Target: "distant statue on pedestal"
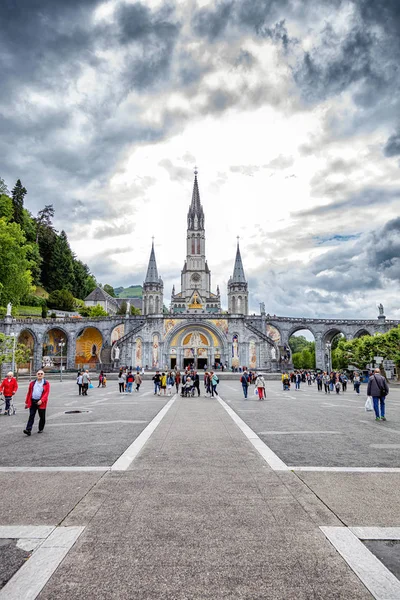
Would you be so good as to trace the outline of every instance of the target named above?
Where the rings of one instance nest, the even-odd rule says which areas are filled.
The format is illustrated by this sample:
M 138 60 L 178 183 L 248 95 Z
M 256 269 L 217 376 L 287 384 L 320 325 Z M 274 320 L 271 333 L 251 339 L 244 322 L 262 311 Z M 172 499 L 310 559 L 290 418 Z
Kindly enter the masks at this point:
M 260 304 L 260 311 L 261 315 L 265 315 L 265 304 L 266 303 L 262 302 Z
M 120 350 L 118 346 L 115 346 L 114 351 L 114 360 L 119 360 L 120 354 Z
M 13 305 L 9 302 L 7 305 L 7 309 L 6 316 L 11 316 L 12 306 Z
M 276 360 L 276 350 L 273 346 L 271 349 L 271 356 L 272 360 Z
M 128 317 L 130 314 L 130 303 L 129 299 L 126 303 L 126 316 Z
M 381 302 L 378 306 L 379 311 L 379 315 L 381 316 L 384 315 L 384 308 Z

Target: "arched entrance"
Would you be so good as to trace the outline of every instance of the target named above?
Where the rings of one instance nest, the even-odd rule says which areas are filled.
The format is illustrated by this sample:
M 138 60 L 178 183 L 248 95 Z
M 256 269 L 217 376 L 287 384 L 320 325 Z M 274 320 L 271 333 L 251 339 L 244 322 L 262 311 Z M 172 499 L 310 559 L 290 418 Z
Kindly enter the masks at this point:
M 338 347 L 340 341 L 346 341 L 346 335 L 338 328 L 333 328 L 324 333 L 323 340 L 323 348 L 325 352 L 325 367 L 327 371 L 339 370 L 347 367 L 347 361 L 343 361 L 343 356 Z
M 50 328 L 44 335 L 42 348 L 43 352 L 42 357 L 42 366 L 45 371 L 60 370 L 61 368 L 65 369 L 66 365 L 68 346 L 68 337 L 66 332 L 59 328 Z
M 169 368 L 184 368 L 188 366 L 192 366 L 196 369 L 203 369 L 220 365 L 227 360 L 227 342 L 221 337 L 221 333 L 211 326 L 200 324 L 182 325 L 177 331 L 175 327 L 168 333 L 165 339 L 165 352 L 166 362 Z
M 86 327 L 79 334 L 76 341 L 76 348 L 75 363 L 78 368 L 95 368 L 97 364 L 100 364 L 100 359 L 103 342 L 103 337 L 101 333 L 97 328 L 91 327 Z
M 311 369 L 315 369 L 316 363 L 316 350 L 315 337 L 311 330 L 306 328 L 307 329 L 298 329 L 293 332 L 289 338 L 289 343 L 291 354 L 291 359 L 295 369 L 303 369 L 307 370 Z
M 17 364 L 17 369 L 19 373 L 28 373 L 30 374 L 33 368 L 33 364 L 35 347 L 35 338 L 33 334 L 30 330 L 24 330 L 20 332 L 18 338 L 17 343 L 23 345 L 27 350 L 26 355 L 24 351 L 24 358 L 25 362 L 21 362 Z

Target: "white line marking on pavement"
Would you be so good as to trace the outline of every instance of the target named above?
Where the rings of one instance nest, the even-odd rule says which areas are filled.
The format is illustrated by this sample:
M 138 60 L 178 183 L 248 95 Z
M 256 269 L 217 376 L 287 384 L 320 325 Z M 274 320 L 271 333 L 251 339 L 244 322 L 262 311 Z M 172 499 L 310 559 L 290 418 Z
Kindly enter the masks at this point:
M 135 440 L 115 462 L 111 467 L 111 471 L 123 471 L 128 469 L 130 465 L 146 443 L 165 415 L 171 407 L 177 398 L 177 394 L 176 393 L 163 408 L 159 412 Z
M 396 473 L 400 472 L 400 468 L 380 467 L 325 467 L 303 466 L 288 466 L 288 470 L 303 472 L 301 471 L 318 472 L 341 472 L 358 473 L 356 472 L 365 473 Z
M 217 400 L 229 415 L 258 452 L 273 470 L 282 471 L 287 471 L 288 467 L 258 436 L 237 414 L 235 411 L 230 408 L 220 396 L 218 396 Z
M 335 548 L 348 564 L 371 593 L 378 600 L 395 600 L 400 598 L 400 582 L 366 547 L 354 534 L 350 529 L 343 527 L 319 527 Z
M 400 527 L 350 527 L 350 529 L 359 539 L 364 540 L 400 540 Z
M 111 420 L 109 421 L 98 421 L 100 422 L 92 421 L 88 422 L 60 423 L 55 423 L 47 424 L 47 427 L 63 427 L 74 426 L 87 425 L 91 426 L 96 425 L 123 424 L 143 424 L 148 423 L 148 421 L 142 420 Z
M 259 432 L 258 435 L 293 435 L 314 434 L 342 434 L 342 432 L 338 431 L 319 431 L 315 430 L 317 431 L 269 431 Z
M 0 591 L 0 598 L 6 600 L 34 600 L 39 594 L 52 575 L 86 527 L 57 527 L 52 532 L 24 564 Z
M 3 472 L 60 472 L 58 471 L 65 472 L 106 472 L 110 470 L 110 466 L 65 466 L 43 467 L 37 467 L 21 466 L 19 467 L 0 467 L 0 473 Z

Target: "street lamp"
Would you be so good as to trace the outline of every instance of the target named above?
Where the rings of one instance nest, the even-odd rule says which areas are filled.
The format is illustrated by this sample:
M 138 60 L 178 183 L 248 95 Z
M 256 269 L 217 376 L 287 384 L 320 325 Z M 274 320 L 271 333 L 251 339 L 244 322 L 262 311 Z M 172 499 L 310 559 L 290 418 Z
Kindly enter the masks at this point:
M 331 350 L 332 344 L 329 342 L 327 342 L 326 345 L 328 356 L 328 372 L 330 373 L 332 369 L 331 362 Z
M 62 382 L 62 357 L 63 347 L 65 346 L 65 342 L 59 342 L 60 352 L 60 382 Z
M 13 373 L 14 376 L 15 374 L 15 361 L 16 343 L 16 334 L 13 332 L 10 334 L 13 339 L 12 356 L 12 364 L 11 369 Z

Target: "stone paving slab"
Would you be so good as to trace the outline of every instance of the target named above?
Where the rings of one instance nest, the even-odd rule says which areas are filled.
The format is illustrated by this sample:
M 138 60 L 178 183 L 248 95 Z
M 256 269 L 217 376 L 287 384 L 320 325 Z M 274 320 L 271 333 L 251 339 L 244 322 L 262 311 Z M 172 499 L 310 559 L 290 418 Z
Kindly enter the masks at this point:
M 0 473 L 0 525 L 55 525 L 61 522 L 65 517 L 88 493 L 100 478 L 102 474 L 94 473 L 36 473 Z M 91 495 L 91 502 L 95 501 Z
M 400 523 L 400 505 L 399 501 L 400 473 L 323 473 L 301 472 L 297 474 L 298 478 L 304 482 L 341 521 L 350 527 L 355 526 L 398 527 Z
M 195 399 L 178 399 L 132 465 L 132 469 L 115 478 L 106 473 L 93 489 L 98 493 L 104 485 L 106 498 L 93 514 L 83 533 L 38 597 L 42 600 L 88 598 L 148 599 L 163 598 L 178 600 L 220 598 L 255 600 L 259 598 L 294 599 L 308 598 L 335 599 L 367 599 L 371 596 L 319 529 L 318 525 L 335 521 L 324 508 L 318 511 L 307 490 L 300 489 L 298 476 L 288 471 L 283 478 L 272 472 L 219 404 L 213 400 Z M 76 514 L 83 518 L 88 512 L 82 514 L 78 504 L 62 525 L 70 524 Z M 324 523 L 314 523 L 319 514 Z M 84 500 L 90 501 L 90 492 Z M 271 497 L 267 492 L 271 484 Z

